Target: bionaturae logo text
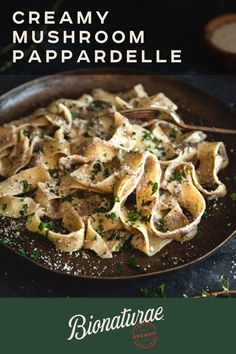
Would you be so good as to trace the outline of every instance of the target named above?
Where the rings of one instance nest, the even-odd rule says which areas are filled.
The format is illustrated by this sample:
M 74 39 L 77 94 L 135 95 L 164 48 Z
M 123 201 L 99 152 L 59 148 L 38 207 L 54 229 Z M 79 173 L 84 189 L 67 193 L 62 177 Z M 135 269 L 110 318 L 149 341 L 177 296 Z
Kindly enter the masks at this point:
M 87 317 L 82 314 L 75 314 L 69 319 L 68 324 L 70 331 L 67 341 L 76 340 L 83 340 L 87 336 L 94 335 L 98 333 L 106 332 L 123 329 L 123 328 L 134 327 L 132 337 L 133 335 L 134 344 L 142 348 L 147 348 L 153 346 L 157 340 L 157 335 L 155 326 L 150 324 L 155 321 L 159 321 L 164 319 L 164 310 L 162 306 L 157 308 L 150 308 L 146 310 L 138 310 L 134 311 L 131 309 L 124 308 L 119 314 L 109 317 L 98 319 L 91 315 Z

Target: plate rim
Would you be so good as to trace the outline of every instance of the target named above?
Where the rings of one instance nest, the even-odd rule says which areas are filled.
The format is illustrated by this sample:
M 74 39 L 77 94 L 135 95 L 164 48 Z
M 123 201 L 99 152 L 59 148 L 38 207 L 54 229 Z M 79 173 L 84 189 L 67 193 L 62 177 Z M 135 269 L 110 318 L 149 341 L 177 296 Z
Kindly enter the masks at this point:
M 65 276 L 69 276 L 73 278 L 78 278 L 80 279 L 108 281 L 119 280 L 125 281 L 126 280 L 147 278 L 150 277 L 159 276 L 177 271 L 191 267 L 191 266 L 199 263 L 206 259 L 216 252 L 228 242 L 236 235 L 236 229 L 221 243 L 213 249 L 207 253 L 200 257 L 196 259 L 180 265 L 170 268 L 158 271 L 150 272 L 139 274 L 120 276 L 111 276 L 113 277 L 105 276 L 97 276 L 78 274 L 69 273 L 65 272 L 55 269 L 51 269 L 43 264 L 39 263 L 35 260 L 26 255 L 20 254 L 14 249 L 7 245 L 1 244 L 1 246 L 6 248 L 10 251 L 15 253 L 15 254 L 28 262 L 28 261 L 36 265 L 42 269 L 55 274 Z

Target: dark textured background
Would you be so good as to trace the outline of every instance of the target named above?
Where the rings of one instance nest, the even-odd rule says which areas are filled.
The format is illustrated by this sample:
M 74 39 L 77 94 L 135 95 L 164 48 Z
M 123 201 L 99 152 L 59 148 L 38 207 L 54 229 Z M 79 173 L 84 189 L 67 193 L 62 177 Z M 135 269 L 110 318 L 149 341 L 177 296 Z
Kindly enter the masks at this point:
M 182 48 L 184 55 L 184 61 L 182 66 L 162 66 L 150 65 L 140 68 L 152 70 L 156 72 L 170 72 L 178 74 L 178 78 L 203 89 L 219 98 L 236 111 L 236 77 L 233 71 L 228 71 L 217 63 L 209 54 L 203 40 L 203 26 L 211 18 L 217 15 L 230 12 L 236 12 L 236 1 L 230 0 L 208 0 L 200 1 L 178 0 L 167 0 L 153 2 L 149 1 L 146 6 L 140 2 L 134 1 L 114 3 L 107 5 L 105 1 L 100 1 L 96 9 L 106 8 L 111 11 L 108 23 L 110 29 L 145 29 L 148 36 L 145 46 L 149 52 L 156 48 L 161 48 L 165 51 L 172 48 Z M 136 297 L 141 296 L 140 288 L 148 288 L 150 294 L 160 283 L 165 283 L 167 297 L 181 297 L 184 293 L 190 296 L 198 293 L 203 289 L 220 290 L 222 283 L 219 277 L 223 274 L 229 277 L 230 287 L 236 289 L 236 239 L 231 241 L 220 250 L 208 259 L 188 269 L 150 279 L 122 281 L 88 281 L 52 274 L 38 268 L 0 246 L 0 297 L 61 297 L 71 296 L 76 297 L 114 297 Z M 62 65 L 58 62 L 51 65 L 30 65 L 22 63 L 11 66 L 10 60 L 11 51 L 3 55 L 2 49 L 11 42 L 11 16 L 14 9 L 50 10 L 56 1 L 14 1 L 10 0 L 4 2 L 1 12 L 0 33 L 0 93 L 4 93 L 9 89 L 34 77 L 63 70 L 76 68 L 70 65 Z M 85 3 L 68 1 L 62 1 L 58 11 L 65 9 L 89 10 L 94 8 L 90 0 Z M 132 69 L 139 69 L 140 65 L 132 65 Z
M 139 49 L 145 49 L 148 54 L 153 53 L 155 49 L 159 49 L 165 58 L 171 49 L 182 49 L 182 64 L 126 64 L 130 69 L 139 68 L 169 73 L 170 72 L 180 73 L 193 72 L 223 74 L 225 69 L 217 64 L 216 60 L 212 60 L 204 42 L 203 33 L 205 24 L 212 18 L 219 15 L 236 11 L 236 0 L 163 0 L 149 1 L 125 0 L 115 1 L 99 0 L 99 2 L 92 0 L 83 1 L 73 0 L 23 0 L 19 1 L 13 0 L 1 1 L 0 44 L 2 48 L 12 42 L 12 30 L 42 30 L 42 24 L 31 28 L 27 24 L 21 25 L 12 24 L 12 15 L 17 9 L 26 13 L 31 10 L 42 12 L 46 10 L 56 9 L 56 19 L 60 19 L 62 12 L 68 10 L 74 20 L 76 11 L 98 10 L 102 11 L 109 10 L 110 12 L 106 19 L 104 26 L 100 26 L 95 17 L 92 25 L 72 25 L 62 26 L 48 25 L 46 30 L 88 30 L 93 33 L 99 30 L 104 30 L 111 34 L 116 30 L 131 31 L 145 30 L 145 44 Z M 22 61 L 17 63 L 11 68 L 10 72 L 16 74 L 43 74 L 87 66 L 83 64 L 74 65 L 70 62 L 62 65 L 58 60 L 45 65 L 39 64 L 28 64 Z M 94 43 L 85 47 L 78 44 L 69 45 L 57 44 L 52 47 L 48 44 L 36 45 L 41 54 L 47 49 L 70 49 L 77 53 L 82 49 L 87 49 L 89 54 L 95 49 L 135 49 L 129 44 L 123 44 L 119 45 L 110 42 L 103 44 Z M 10 65 L 12 48 L 0 57 L 0 73 L 8 74 L 10 70 L 5 70 Z M 31 44 L 26 45 L 20 44 L 17 48 L 26 51 Z M 99 66 L 107 66 L 107 64 L 99 64 Z M 120 65 L 125 66 L 124 61 Z

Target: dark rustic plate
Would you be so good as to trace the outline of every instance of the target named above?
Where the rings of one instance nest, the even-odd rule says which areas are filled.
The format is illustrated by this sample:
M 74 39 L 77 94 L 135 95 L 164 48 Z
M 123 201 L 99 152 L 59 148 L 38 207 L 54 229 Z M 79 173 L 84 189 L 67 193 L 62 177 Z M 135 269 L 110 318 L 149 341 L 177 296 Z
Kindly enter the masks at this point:
M 232 237 L 236 228 L 236 204 L 229 197 L 232 192 L 236 191 L 236 182 L 232 177 L 236 175 L 236 163 L 235 136 L 214 134 L 208 136 L 208 139 L 224 141 L 229 155 L 230 163 L 220 176 L 226 184 L 228 191 L 227 196 L 215 202 L 209 203 L 208 208 L 209 217 L 202 220 L 197 236 L 191 241 L 183 244 L 176 242 L 172 242 L 159 253 L 150 258 L 140 252 L 129 249 L 114 255 L 113 259 L 103 260 L 90 251 L 83 251 L 72 254 L 61 253 L 55 250 L 52 244 L 40 236 L 25 232 L 19 232 L 17 228 L 18 221 L 12 223 L 6 218 L 0 223 L 0 239 L 7 247 L 43 267 L 51 271 L 82 277 L 105 279 L 131 278 L 155 275 L 189 266 L 205 258 L 221 247 L 224 243 Z M 163 92 L 178 104 L 180 113 L 186 123 L 192 123 L 229 128 L 236 128 L 236 118 L 232 112 L 221 103 L 211 96 L 172 78 L 153 75 L 114 74 L 110 75 L 102 74 L 78 74 L 72 73 L 47 77 L 35 80 L 19 87 L 0 97 L 0 110 L 1 124 L 23 116 L 31 112 L 36 108 L 60 97 L 69 97 L 76 98 L 84 92 L 88 92 L 95 87 L 99 87 L 116 92 L 128 90 L 138 83 L 142 83 L 149 93 L 153 94 L 159 91 Z M 129 265 L 130 255 L 136 255 L 137 265 L 133 266 Z

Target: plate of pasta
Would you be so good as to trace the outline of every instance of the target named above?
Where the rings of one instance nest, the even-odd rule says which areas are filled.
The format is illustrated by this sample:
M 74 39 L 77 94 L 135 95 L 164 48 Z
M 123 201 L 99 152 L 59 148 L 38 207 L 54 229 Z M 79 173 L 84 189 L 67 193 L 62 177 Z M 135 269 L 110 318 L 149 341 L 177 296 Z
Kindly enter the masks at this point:
M 234 136 L 206 133 L 200 130 L 184 130 L 172 120 L 177 111 L 186 123 L 231 128 L 235 127 L 235 118 L 232 112 L 211 96 L 172 78 L 154 75 L 98 74 L 67 73 L 38 79 L 23 85 L 2 96 L 0 100 L 0 112 L 1 118 L 0 137 L 0 240 L 2 244 L 24 257 L 51 271 L 82 277 L 109 279 L 136 277 L 158 274 L 188 266 L 208 256 L 220 247 L 233 235 L 236 223 L 235 218 L 236 183 L 233 169 L 236 159 Z M 125 115 L 125 111 L 135 108 L 156 108 L 156 115 L 150 119 L 143 117 L 136 119 Z

